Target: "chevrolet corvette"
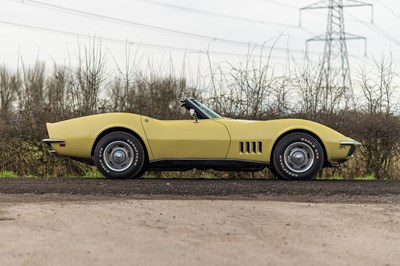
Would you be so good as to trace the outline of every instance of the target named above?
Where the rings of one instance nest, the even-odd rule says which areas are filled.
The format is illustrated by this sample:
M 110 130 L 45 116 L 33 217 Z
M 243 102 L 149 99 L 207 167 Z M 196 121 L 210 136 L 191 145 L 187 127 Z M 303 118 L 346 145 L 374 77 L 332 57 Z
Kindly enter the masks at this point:
M 313 179 L 323 167 L 337 167 L 352 157 L 360 143 L 326 126 L 312 121 L 297 119 L 282 119 L 262 121 L 239 120 L 222 117 L 195 99 L 188 98 L 182 101 L 182 107 L 186 109 L 193 118 L 189 120 L 160 120 L 141 115 L 129 113 L 109 113 L 87 116 L 54 123 L 47 123 L 48 138 L 42 141 L 49 145 L 50 152 L 96 165 L 98 169 L 105 177 L 119 179 L 140 177 L 146 171 L 183 171 L 193 169 L 211 169 L 225 171 L 258 171 L 268 167 L 277 178 L 297 180 Z

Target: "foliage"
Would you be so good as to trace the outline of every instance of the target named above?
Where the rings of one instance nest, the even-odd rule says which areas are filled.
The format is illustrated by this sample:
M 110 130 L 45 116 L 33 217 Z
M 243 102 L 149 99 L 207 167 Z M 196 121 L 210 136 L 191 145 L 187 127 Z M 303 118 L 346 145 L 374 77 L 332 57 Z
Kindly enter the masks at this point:
M 321 175 L 327 178 L 355 179 L 365 175 L 370 179 L 397 179 L 400 175 L 400 120 L 396 103 L 397 77 L 394 64 L 390 57 L 375 61 L 376 71 L 360 69 L 355 80 L 352 97 L 340 87 L 320 88 L 316 82 L 318 65 L 313 65 L 309 62 L 302 64 L 288 60 L 288 65 L 280 75 L 276 74 L 274 66 L 263 56 L 250 53 L 241 64 L 235 65 L 228 63 L 212 64 L 210 59 L 209 75 L 206 79 L 210 83 L 190 80 L 184 75 L 176 75 L 173 66 L 156 68 L 150 61 L 146 72 L 140 71 L 137 55 L 132 59 L 128 51 L 124 68 L 118 67 L 111 75 L 106 66 L 106 56 L 102 51 L 101 42 L 92 42 L 86 47 L 80 49 L 75 66 L 54 65 L 50 70 L 44 63 L 38 62 L 30 68 L 24 65 L 15 71 L 10 70 L 5 66 L 0 66 L 0 157 L 0 176 L 68 176 L 101 177 L 93 167 L 68 159 L 50 156 L 45 145 L 41 141 L 47 135 L 45 123 L 58 121 L 90 114 L 114 111 L 139 113 L 160 119 L 183 119 L 188 116 L 180 107 L 179 99 L 190 96 L 202 99 L 224 116 L 235 118 L 264 120 L 269 119 L 292 117 L 309 119 L 322 123 L 362 142 L 363 146 L 347 166 L 337 169 L 324 169 Z M 250 174 L 207 171 L 191 171 L 183 174 L 172 173 L 184 177 L 201 176 L 205 178 L 273 178 L 267 170 Z M 150 173 L 144 177 L 169 177 L 168 173 Z
M 0 171 L 0 178 L 11 178 L 18 177 L 14 172 L 10 171 Z
M 81 176 L 84 178 L 104 178 L 104 176 L 95 168 L 97 167 L 90 167 L 92 168 L 84 172 L 85 173 Z

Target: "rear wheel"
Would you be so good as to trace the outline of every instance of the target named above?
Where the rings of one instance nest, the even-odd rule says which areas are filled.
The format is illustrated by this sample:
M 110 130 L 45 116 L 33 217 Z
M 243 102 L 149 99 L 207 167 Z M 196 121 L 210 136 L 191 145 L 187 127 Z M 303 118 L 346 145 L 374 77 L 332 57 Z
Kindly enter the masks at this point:
M 139 177 L 142 173 L 145 160 L 145 154 L 144 149 L 140 141 L 134 136 L 126 132 L 116 131 L 118 132 L 113 132 L 103 137 L 96 146 L 94 153 L 94 157 L 95 163 L 99 171 L 107 178 L 120 179 L 134 178 Z
M 318 173 L 322 168 L 324 160 L 324 153 L 321 144 L 312 136 L 308 134 L 298 132 L 300 133 L 292 133 L 282 138 L 277 144 L 273 154 L 273 165 L 271 171 L 277 177 L 283 179 L 300 180 L 311 179 L 315 178 Z

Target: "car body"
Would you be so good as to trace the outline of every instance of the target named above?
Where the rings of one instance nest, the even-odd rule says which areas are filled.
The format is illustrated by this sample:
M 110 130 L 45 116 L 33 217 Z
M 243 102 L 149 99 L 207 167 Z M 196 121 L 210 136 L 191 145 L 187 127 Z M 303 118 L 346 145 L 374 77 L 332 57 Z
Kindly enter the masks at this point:
M 94 163 L 102 174 L 110 178 L 131 178 L 140 176 L 147 170 L 157 171 L 170 170 L 209 169 L 233 171 L 257 171 L 268 167 L 277 178 L 290 179 L 310 179 L 315 177 L 322 167 L 335 167 L 351 158 L 356 148 L 360 143 L 339 133 L 332 129 L 321 124 L 306 120 L 296 119 L 282 119 L 263 121 L 237 120 L 221 117 L 195 99 L 188 98 L 182 101 L 182 106 L 188 110 L 194 118 L 189 120 L 158 120 L 150 117 L 128 113 L 109 113 L 94 115 L 53 123 L 47 123 L 48 134 L 49 138 L 42 140 L 51 146 L 51 152 L 83 161 Z

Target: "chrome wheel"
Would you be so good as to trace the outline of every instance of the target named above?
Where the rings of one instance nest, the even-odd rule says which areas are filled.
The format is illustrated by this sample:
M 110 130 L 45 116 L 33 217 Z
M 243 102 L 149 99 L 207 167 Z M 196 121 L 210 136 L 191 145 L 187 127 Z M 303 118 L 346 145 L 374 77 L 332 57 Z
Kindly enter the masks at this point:
M 276 145 L 273 152 L 271 170 L 276 177 L 289 180 L 303 180 L 315 178 L 324 165 L 324 160 L 325 156 L 323 147 L 317 139 L 309 134 L 301 132 L 293 132 L 281 138 Z
M 123 141 L 114 141 L 107 145 L 104 150 L 103 155 L 104 161 L 108 168 L 113 171 L 118 172 L 122 172 L 130 168 L 134 161 L 134 152 L 132 147 L 127 143 Z
M 315 155 L 312 147 L 306 143 L 302 142 L 295 142 L 288 146 L 285 150 L 283 156 L 285 165 L 289 168 L 289 170 L 293 172 L 298 174 L 306 172 L 312 167 L 315 159 Z

